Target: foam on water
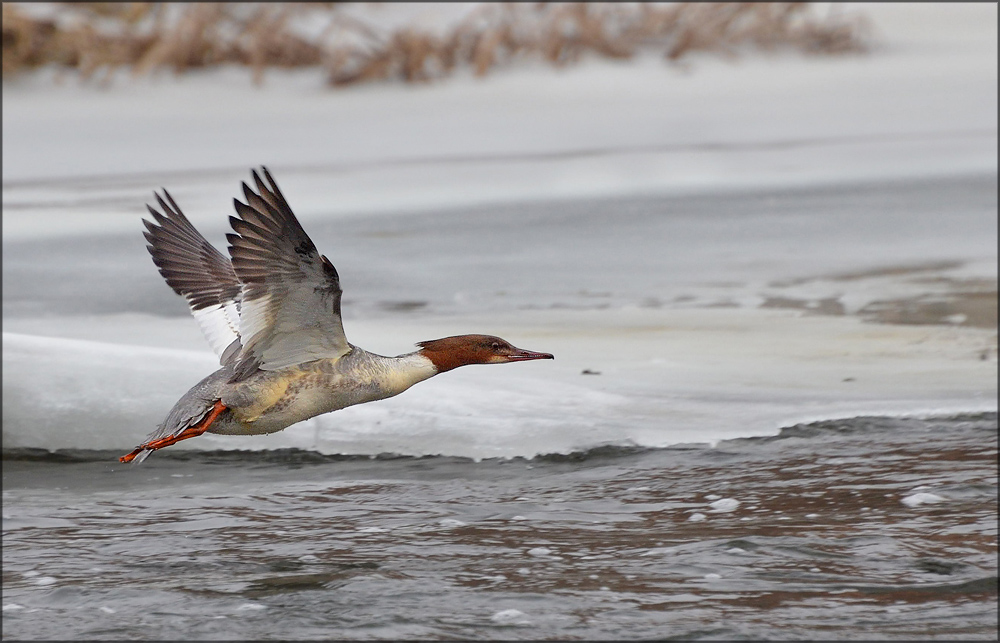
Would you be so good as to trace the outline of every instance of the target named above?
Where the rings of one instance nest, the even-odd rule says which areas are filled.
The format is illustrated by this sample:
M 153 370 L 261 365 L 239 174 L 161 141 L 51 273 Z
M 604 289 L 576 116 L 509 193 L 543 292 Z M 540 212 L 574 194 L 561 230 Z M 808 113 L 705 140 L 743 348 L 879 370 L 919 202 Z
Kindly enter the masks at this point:
M 904 504 L 910 507 L 916 507 L 925 504 L 934 504 L 944 502 L 946 502 L 946 499 L 936 494 L 923 492 L 919 492 L 912 495 L 904 497 L 901 501 Z

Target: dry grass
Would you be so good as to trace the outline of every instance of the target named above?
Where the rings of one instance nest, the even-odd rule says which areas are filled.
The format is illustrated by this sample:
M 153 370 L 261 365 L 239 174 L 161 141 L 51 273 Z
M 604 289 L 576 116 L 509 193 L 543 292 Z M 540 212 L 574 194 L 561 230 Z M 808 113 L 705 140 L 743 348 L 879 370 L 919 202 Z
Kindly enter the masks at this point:
M 863 21 L 816 17 L 809 3 L 530 3 L 483 3 L 443 35 L 410 27 L 389 31 L 351 17 L 343 3 L 58 3 L 58 11 L 45 19 L 15 3 L 3 3 L 3 73 L 5 78 L 46 64 L 76 70 L 87 80 L 103 70 L 105 80 L 118 68 L 127 67 L 135 76 L 166 68 L 181 71 L 232 62 L 253 68 L 255 82 L 261 82 L 265 68 L 324 67 L 331 86 L 390 79 L 425 81 L 443 77 L 464 66 L 481 76 L 516 59 L 542 58 L 556 65 L 567 65 L 587 54 L 627 59 L 641 50 L 659 50 L 668 60 L 677 60 L 692 52 L 705 51 L 734 56 L 747 49 L 788 49 L 809 54 L 837 54 L 867 50 L 866 26 Z M 325 24 L 318 36 L 305 37 L 297 27 L 305 22 Z

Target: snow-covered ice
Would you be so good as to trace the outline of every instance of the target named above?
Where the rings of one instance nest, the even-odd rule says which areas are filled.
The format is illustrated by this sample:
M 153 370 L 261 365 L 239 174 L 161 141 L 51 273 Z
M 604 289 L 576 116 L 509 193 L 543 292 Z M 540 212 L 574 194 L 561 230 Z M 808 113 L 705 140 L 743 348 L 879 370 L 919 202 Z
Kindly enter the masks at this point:
M 140 219 L 154 189 L 166 187 L 198 228 L 221 248 L 233 197 L 252 166 L 267 164 L 306 228 L 343 276 L 345 327 L 351 342 L 382 354 L 406 353 L 419 340 L 466 332 L 488 332 L 557 356 L 554 362 L 465 369 L 433 379 L 393 399 L 315 418 L 268 437 L 205 436 L 172 449 L 311 449 L 329 453 L 447 454 L 479 458 L 564 453 L 606 444 L 656 446 L 776 433 L 781 426 L 839 416 L 996 410 L 996 330 L 964 326 L 871 324 L 857 316 L 879 302 L 947 297 L 955 284 L 996 284 L 997 63 L 996 4 L 974 5 L 866 5 L 882 45 L 868 56 L 820 57 L 752 55 L 733 61 L 699 55 L 680 68 L 648 55 L 629 62 L 590 61 L 560 71 L 540 66 L 503 70 L 482 80 L 461 76 L 425 86 L 372 85 L 331 92 L 317 72 L 268 72 L 260 89 L 241 68 L 118 81 L 110 88 L 53 81 L 48 71 L 3 84 L 3 447 L 130 449 L 156 426 L 179 396 L 217 366 L 194 323 L 145 255 Z

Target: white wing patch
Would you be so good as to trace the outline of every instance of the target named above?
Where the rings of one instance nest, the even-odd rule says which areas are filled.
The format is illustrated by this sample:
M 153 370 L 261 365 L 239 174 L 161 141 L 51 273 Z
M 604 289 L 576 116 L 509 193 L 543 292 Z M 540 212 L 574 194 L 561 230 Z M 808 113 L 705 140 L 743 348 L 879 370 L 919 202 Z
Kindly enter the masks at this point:
M 228 258 L 216 249 L 200 234 L 183 214 L 168 192 L 164 190 L 165 199 L 156 195 L 162 213 L 150 206 L 146 206 L 156 222 L 143 221 L 147 229 L 144 235 L 149 243 L 147 247 L 161 274 L 174 291 L 185 298 L 193 315 L 212 349 L 220 358 L 220 363 L 227 364 L 235 355 L 241 346 L 239 310 L 242 287 Z
M 192 313 L 203 334 L 214 352 L 221 358 L 227 349 L 235 340 L 239 340 L 241 336 L 239 332 L 239 316 L 237 312 L 235 302 L 197 310 L 192 309 Z

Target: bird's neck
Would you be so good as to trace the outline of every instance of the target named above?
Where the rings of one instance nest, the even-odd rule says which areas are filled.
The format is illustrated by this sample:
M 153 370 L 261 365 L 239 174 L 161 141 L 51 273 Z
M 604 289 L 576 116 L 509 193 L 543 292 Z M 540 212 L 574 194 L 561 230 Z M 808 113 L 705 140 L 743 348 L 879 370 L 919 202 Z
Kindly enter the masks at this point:
M 419 351 L 395 357 L 381 357 L 381 365 L 379 376 L 383 389 L 391 395 L 397 395 L 415 384 L 430 378 L 439 372 L 431 360 L 424 356 Z

